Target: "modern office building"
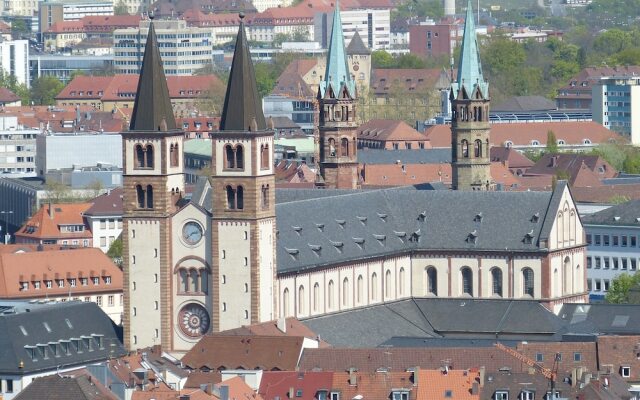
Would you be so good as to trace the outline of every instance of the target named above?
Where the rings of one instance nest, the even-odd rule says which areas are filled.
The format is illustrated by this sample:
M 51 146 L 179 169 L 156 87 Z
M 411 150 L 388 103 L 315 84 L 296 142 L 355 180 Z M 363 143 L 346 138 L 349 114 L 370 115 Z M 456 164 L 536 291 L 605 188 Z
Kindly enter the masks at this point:
M 64 1 L 44 1 L 38 3 L 38 33 L 44 32 L 54 24 L 63 21 L 76 21 L 86 16 L 105 16 L 114 14 L 113 0 L 100 0 L 96 1 L 84 0 L 66 0 Z
M 213 39 L 211 29 L 192 27 L 187 26 L 187 22 L 183 20 L 159 20 L 153 22 L 157 33 L 165 74 L 169 76 L 176 75 L 192 75 L 212 62 L 212 47 Z M 149 27 L 149 20 L 142 20 L 138 28 L 119 29 L 114 31 L 115 72 L 119 74 L 138 74 L 140 70 Z
M 81 72 L 87 75 L 95 74 L 100 71 L 108 72 L 113 69 L 114 55 L 97 56 L 91 55 L 68 55 L 46 54 L 39 54 L 31 57 L 29 61 L 30 77 L 31 80 L 45 76 L 53 76 L 66 84 L 70 81 L 73 73 Z
M 640 111 L 640 77 L 622 76 L 619 77 L 613 76 L 601 78 L 592 88 L 592 110 L 593 120 L 598 122 L 610 130 L 615 131 L 629 138 L 630 142 L 635 145 L 640 144 L 640 117 L 638 116 Z
M 358 32 L 364 43 L 369 49 L 374 50 L 389 49 L 391 41 L 390 12 L 388 9 L 356 9 L 352 10 L 344 10 L 340 12 L 342 20 L 343 31 L 346 44 L 350 43 L 356 31 Z M 327 12 L 323 13 L 316 13 L 314 19 L 314 39 L 326 48 L 328 45 L 332 28 L 333 12 Z
M 637 272 L 640 259 L 640 201 L 636 200 L 625 203 L 582 217 L 586 232 L 587 250 L 587 286 L 592 300 L 602 299 L 610 287 L 612 280 L 624 272 L 632 274 Z
M 0 41 L 0 67 L 5 75 L 12 75 L 16 77 L 18 83 L 29 85 L 29 46 L 27 40 L 15 40 L 11 41 Z
M 35 176 L 35 157 L 36 137 L 39 133 L 39 130 L 29 129 L 24 129 L 18 124 L 18 120 L 16 116 L 4 115 L 0 117 L 0 170 L 4 177 L 26 177 Z

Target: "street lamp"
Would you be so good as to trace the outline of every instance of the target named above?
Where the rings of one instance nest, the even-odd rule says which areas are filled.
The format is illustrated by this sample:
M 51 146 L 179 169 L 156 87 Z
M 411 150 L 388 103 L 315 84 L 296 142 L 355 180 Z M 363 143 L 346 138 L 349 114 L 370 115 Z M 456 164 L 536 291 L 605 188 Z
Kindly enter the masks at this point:
M 1 215 L 2 213 L 5 224 L 5 229 L 4 244 L 7 245 L 10 238 L 10 236 L 8 232 L 8 218 L 7 214 L 13 214 L 13 213 L 12 209 L 11 211 L 0 211 L 0 213 Z

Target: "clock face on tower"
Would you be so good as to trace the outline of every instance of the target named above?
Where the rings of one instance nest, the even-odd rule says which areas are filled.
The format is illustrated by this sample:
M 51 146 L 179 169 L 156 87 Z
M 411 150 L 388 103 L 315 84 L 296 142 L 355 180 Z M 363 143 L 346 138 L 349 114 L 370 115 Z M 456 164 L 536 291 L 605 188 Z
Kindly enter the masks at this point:
M 203 229 L 200 224 L 194 221 L 189 221 L 183 226 L 182 233 L 183 239 L 186 243 L 190 245 L 194 245 L 198 243 L 202 239 L 203 235 Z
M 180 311 L 178 317 L 178 323 L 181 330 L 184 334 L 190 337 L 195 338 L 202 336 L 208 331 L 210 321 L 208 313 L 204 307 L 199 304 L 192 303 L 184 306 Z

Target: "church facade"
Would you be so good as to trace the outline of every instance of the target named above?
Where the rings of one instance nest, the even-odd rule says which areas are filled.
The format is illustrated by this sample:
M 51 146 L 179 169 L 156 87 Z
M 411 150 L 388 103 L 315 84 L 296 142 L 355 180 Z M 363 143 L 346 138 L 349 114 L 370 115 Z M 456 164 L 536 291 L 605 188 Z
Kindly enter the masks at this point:
M 184 194 L 183 133 L 175 125 L 154 31 L 151 23 L 130 129 L 123 132 L 124 184 L 123 252 L 125 280 L 124 343 L 129 350 L 160 344 L 166 352 L 180 353 L 188 351 L 205 334 L 290 316 L 305 318 L 413 297 L 536 299 L 553 310 L 564 302 L 583 302 L 587 300 L 584 232 L 568 187 L 561 181 L 553 192 L 462 191 L 398 189 L 359 191 L 351 173 L 355 156 L 355 88 L 347 67 L 341 30 L 333 33 L 327 72 L 318 94 L 323 114 L 319 135 L 322 146 L 320 164 L 325 190 L 275 190 L 272 123 L 263 116 L 244 28 L 241 22 L 224 105 L 220 130 L 211 135 L 212 166 L 208 177 L 200 179 L 190 198 Z

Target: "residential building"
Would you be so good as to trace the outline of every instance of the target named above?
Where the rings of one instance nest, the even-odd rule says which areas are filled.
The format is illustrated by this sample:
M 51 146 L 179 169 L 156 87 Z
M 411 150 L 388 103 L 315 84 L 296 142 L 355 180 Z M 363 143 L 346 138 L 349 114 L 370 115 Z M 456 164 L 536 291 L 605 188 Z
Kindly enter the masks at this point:
M 417 131 L 403 121 L 374 119 L 360 125 L 357 130 L 358 148 L 363 149 L 367 148 L 374 149 L 398 150 L 403 149 L 427 149 L 431 147 L 425 135 Z
M 525 174 L 529 168 L 533 167 L 535 163 L 518 151 L 512 148 L 494 146 L 490 148 L 490 156 L 492 162 L 500 162 L 512 172 L 512 174 L 519 177 Z
M 6 107 L 21 106 L 21 99 L 14 93 L 10 90 L 6 88 L 0 88 L 0 107 Z
M 463 26 L 453 23 L 436 23 L 432 21 L 428 21 L 417 25 L 409 25 L 409 47 L 411 54 L 415 54 L 424 57 L 441 57 L 452 58 L 454 50 L 461 44 L 463 36 Z
M 635 274 L 640 260 L 640 225 L 638 221 L 640 217 L 640 200 L 633 200 L 595 213 L 582 218 L 586 230 L 587 252 L 587 283 L 590 295 L 594 299 L 602 300 L 609 289 L 613 279 L 623 273 Z
M 627 138 L 632 145 L 640 145 L 640 121 L 636 117 L 640 108 L 640 77 L 618 77 L 614 76 L 601 78 L 592 84 L 592 107 L 593 119 L 607 128 L 618 133 Z
M 90 106 L 94 109 L 110 112 L 115 110 L 132 109 L 138 82 L 138 75 L 116 75 L 103 77 L 83 76 L 76 76 L 56 97 L 57 106 Z M 212 95 L 212 89 L 222 84 L 215 75 L 199 75 L 197 76 L 170 76 L 167 81 L 170 95 L 175 114 L 180 115 L 185 114 L 189 115 L 202 104 L 210 101 L 207 97 Z M 126 114 L 124 120 L 130 117 Z
M 9 41 L 0 41 L 0 67 L 5 75 L 10 75 L 14 76 L 19 84 L 24 84 L 30 87 L 29 70 L 29 42 L 26 40 L 13 40 Z
M 158 28 L 160 44 L 164 71 L 166 75 L 190 76 L 195 75 L 197 71 L 211 64 L 212 60 L 212 47 L 213 39 L 211 30 L 202 28 L 187 26 L 187 22 L 183 20 L 159 20 L 154 22 Z M 150 20 L 141 20 L 138 28 L 116 29 L 114 33 L 114 70 L 120 74 L 138 74 L 142 65 L 143 51 L 146 43 Z
M 93 303 L 76 301 L 39 303 L 25 302 L 3 302 L 0 317 L 2 348 L 5 350 L 0 357 L 0 379 L 2 383 L 0 394 L 7 400 L 14 400 L 36 378 L 47 376 L 55 376 L 115 357 L 123 356 L 126 352 L 120 342 L 113 321 Z
M 288 0 L 254 0 L 251 2 L 258 12 L 261 13 L 268 9 L 281 8 L 285 8 L 290 7 L 292 2 Z
M 626 77 L 633 78 L 633 76 L 640 75 L 640 66 L 622 66 L 610 67 L 606 66 L 604 67 L 588 67 L 580 71 L 580 73 L 570 79 L 567 84 L 559 89 L 555 98 L 558 110 L 574 110 L 578 109 L 585 110 L 592 110 L 592 86 L 604 77 Z
M 57 22 L 68 21 L 77 21 L 86 16 L 113 16 L 114 12 L 114 2 L 109 0 L 97 1 L 92 2 L 85 0 L 66 0 L 61 2 L 55 1 L 44 1 L 38 3 L 38 32 L 42 34 Z
M 7 115 L 2 115 L 0 118 L 0 169 L 6 177 L 28 177 L 35 176 L 35 171 L 36 137 L 41 132 L 33 129 L 26 129 L 19 124 L 17 116 Z
M 118 398 L 106 387 L 93 381 L 92 377 L 88 377 L 82 375 L 74 377 L 70 376 L 54 374 L 54 375 L 36 378 L 21 392 L 15 398 L 16 400 L 47 399 L 54 397 L 65 398 L 72 398 L 80 400 L 95 400 L 98 398 L 106 400 L 118 400 Z
M 618 173 L 606 160 L 599 156 L 570 153 L 565 153 L 553 154 L 547 153 L 541 158 L 523 174 L 523 178 L 530 177 L 539 177 L 546 176 L 550 182 L 553 177 L 567 180 L 572 187 L 596 187 L 601 185 L 603 180 L 616 177 Z
M 42 39 L 44 43 L 44 49 L 52 51 L 67 51 L 70 44 L 76 45 L 75 47 L 84 40 L 93 41 L 108 41 L 111 49 L 113 42 L 113 31 L 116 29 L 133 28 L 138 27 L 141 17 L 138 15 L 96 15 L 94 16 L 85 16 L 77 20 L 65 20 L 56 22 L 42 32 Z M 110 54 L 114 54 L 111 50 Z
M 123 195 L 123 188 L 116 188 L 93 199 L 93 204 L 82 214 L 92 236 L 93 247 L 97 247 L 106 253 L 114 241 L 119 238 L 122 231 Z
M 344 5 L 340 13 L 342 20 L 343 32 L 344 38 L 347 43 L 351 41 L 356 32 L 358 32 L 366 46 L 371 50 L 389 49 L 391 44 L 390 34 L 390 9 L 386 8 L 371 8 L 364 5 L 349 7 Z M 320 43 L 324 47 L 328 47 L 332 30 L 333 10 L 328 10 L 325 12 L 316 12 L 314 18 L 314 40 Z
M 30 59 L 30 80 L 46 76 L 52 76 L 66 84 L 70 81 L 74 73 L 80 72 L 84 75 L 89 75 L 96 74 L 101 71 L 109 72 L 113 70 L 114 59 L 113 55 L 81 55 L 75 54 L 69 55 L 47 54 L 33 54 Z
M 296 7 L 289 7 L 279 8 L 270 8 L 253 16 L 249 26 L 248 33 L 250 40 L 261 42 L 271 42 L 279 37 L 279 35 L 286 35 L 286 37 L 300 37 L 298 41 L 312 41 L 314 38 L 314 10 L 308 8 Z
M 251 1 L 245 0 L 198 0 L 187 2 L 175 2 L 171 0 L 158 0 L 152 3 L 154 12 L 158 18 L 174 18 L 183 16 L 191 10 L 195 10 L 206 14 L 211 13 L 217 14 L 228 13 L 231 18 L 236 18 L 240 12 L 245 12 L 248 19 L 251 15 L 255 14 L 256 10 Z
M 211 13 L 190 8 L 185 10 L 182 16 L 189 26 L 204 28 L 209 28 L 212 32 L 212 45 L 222 45 L 231 42 L 237 34 L 240 21 L 236 14 L 231 12 Z
M 91 203 L 81 203 L 59 204 L 50 203 L 42 207 L 24 223 L 23 227 L 15 233 L 15 243 L 38 244 L 55 244 L 72 246 L 91 247 L 93 246 L 91 235 L 89 229 L 84 220 L 83 213 L 91 207 Z

